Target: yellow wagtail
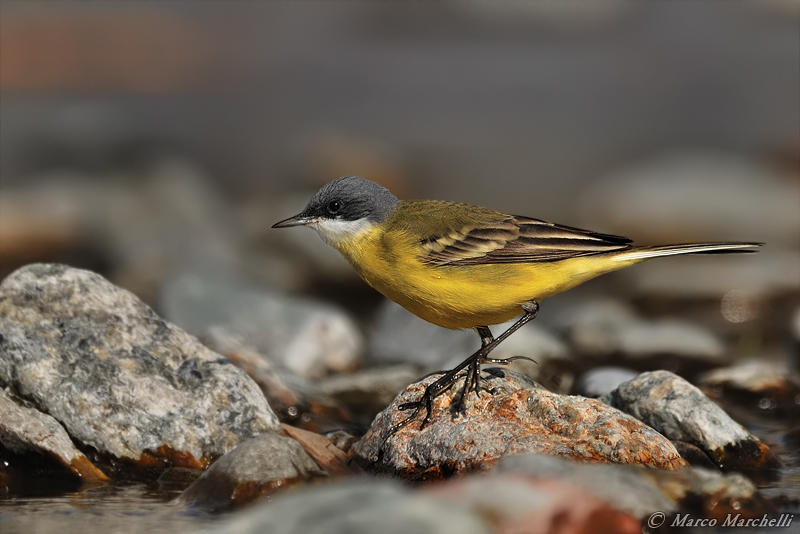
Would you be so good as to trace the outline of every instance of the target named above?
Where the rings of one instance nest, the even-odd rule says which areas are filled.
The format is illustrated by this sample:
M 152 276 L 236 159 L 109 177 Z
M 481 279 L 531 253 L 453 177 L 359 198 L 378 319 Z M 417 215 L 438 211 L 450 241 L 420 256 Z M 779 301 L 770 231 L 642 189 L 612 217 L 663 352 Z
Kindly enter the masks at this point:
M 630 239 L 578 229 L 531 218 L 504 214 L 481 207 L 453 202 L 427 200 L 400 201 L 385 187 L 356 176 L 345 176 L 322 186 L 300 214 L 277 223 L 272 228 L 308 225 L 346 258 L 365 281 L 384 295 L 426 321 L 451 329 L 475 328 L 483 343 L 479 350 L 428 387 L 419 401 L 403 405 L 400 409 L 415 409 L 411 416 L 392 428 L 389 436 L 407 424 L 425 407 L 427 411 L 423 426 L 429 421 L 433 399 L 452 385 L 460 371 L 468 367 L 461 403 L 472 387 L 479 394 L 480 363 L 506 364 L 515 358 L 498 360 L 488 358 L 489 353 L 508 336 L 535 317 L 540 299 L 554 295 L 600 275 L 658 257 L 682 254 L 701 253 L 751 252 L 761 243 L 704 243 L 658 246 L 633 246 Z M 521 318 L 495 339 L 487 326 L 505 322 L 521 313 Z

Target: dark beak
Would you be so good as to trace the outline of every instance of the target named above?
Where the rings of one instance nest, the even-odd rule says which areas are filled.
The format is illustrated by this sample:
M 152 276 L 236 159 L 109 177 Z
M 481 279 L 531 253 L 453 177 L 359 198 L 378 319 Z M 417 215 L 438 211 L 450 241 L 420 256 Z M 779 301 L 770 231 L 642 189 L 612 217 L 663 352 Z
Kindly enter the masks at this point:
M 281 228 L 297 226 L 306 225 L 313 221 L 313 218 L 308 217 L 301 214 L 297 215 L 281 221 L 273 225 L 272 228 Z

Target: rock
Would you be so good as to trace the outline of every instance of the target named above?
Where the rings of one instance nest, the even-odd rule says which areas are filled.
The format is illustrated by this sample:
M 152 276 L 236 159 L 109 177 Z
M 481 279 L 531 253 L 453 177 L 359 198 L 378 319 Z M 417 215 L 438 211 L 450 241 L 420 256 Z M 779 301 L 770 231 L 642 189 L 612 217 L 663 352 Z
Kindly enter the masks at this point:
M 606 462 L 640 464 L 650 467 L 676 469 L 689 466 L 679 456 L 668 440 L 642 423 L 596 400 L 556 394 L 542 388 L 519 373 L 495 369 L 485 374 L 482 383 L 486 389 L 479 398 L 473 391 L 467 396 L 464 413 L 454 413 L 454 403 L 460 396 L 463 378 L 434 400 L 430 424 L 420 430 L 423 414 L 385 441 L 391 426 L 405 420 L 413 412 L 397 410 L 399 405 L 418 400 L 427 385 L 436 380 L 436 374 L 410 386 L 383 412 L 377 416 L 369 432 L 352 448 L 356 458 L 371 471 L 388 472 L 409 479 L 435 479 L 487 467 L 506 456 L 526 452 L 543 452 L 590 462 Z
M 667 371 L 655 371 L 643 373 L 599 399 L 636 417 L 672 440 L 684 441 L 700 448 L 723 470 L 755 470 L 776 468 L 782 464 L 771 452 L 769 448 L 732 419 L 697 388 L 682 378 Z
M 244 442 L 218 460 L 181 494 L 179 501 L 183 503 L 209 511 L 218 511 L 247 504 L 275 490 L 325 474 L 295 440 L 272 434 L 265 434 Z
M 723 517 L 730 511 L 738 510 L 747 516 L 768 512 L 771 508 L 751 481 L 736 473 L 723 475 L 715 471 L 701 469 L 659 470 L 646 469 L 639 466 L 617 465 L 581 464 L 546 454 L 523 454 L 504 458 L 486 477 L 511 475 L 522 476 L 536 480 L 554 480 L 580 488 L 606 502 L 615 509 L 624 511 L 642 520 L 657 511 L 669 514 L 679 511 L 699 513 L 709 517 Z
M 386 408 L 399 393 L 419 377 L 419 372 L 413 367 L 406 365 L 396 365 L 390 367 L 374 368 L 361 371 L 353 374 L 333 376 L 322 380 L 318 385 L 319 393 L 340 403 L 357 416 L 357 421 L 363 421 L 365 425 L 370 423 L 378 412 Z
M 608 366 L 593 369 L 584 374 L 579 381 L 577 387 L 578 393 L 586 397 L 595 398 L 599 397 L 614 390 L 621 384 L 635 378 L 638 374 L 637 372 L 627 368 Z
M 163 320 L 131 293 L 114 286 L 97 274 L 60 265 L 36 264 L 19 269 L 0 284 L 0 386 L 11 386 L 30 404 L 55 418 L 74 439 L 105 454 L 143 466 L 162 465 L 167 461 L 177 466 L 203 468 L 215 457 L 226 453 L 244 439 L 279 429 L 278 421 L 256 384 L 240 369 L 200 344 L 195 338 Z
M 726 393 L 736 395 L 744 395 L 750 400 L 754 400 L 760 409 L 769 409 L 780 408 L 792 410 L 797 410 L 800 403 L 800 373 L 790 368 L 788 364 L 758 360 L 753 360 L 740 363 L 734 366 L 712 370 L 699 377 L 699 383 L 704 391 L 712 397 L 719 397 Z
M 315 380 L 330 374 L 350 371 L 359 365 L 363 348 L 363 337 L 352 319 L 342 311 L 328 304 L 308 299 L 287 296 L 225 277 L 206 276 L 187 272 L 170 281 L 162 290 L 161 305 L 167 318 L 199 336 L 214 326 L 221 326 L 289 370 L 305 378 Z
M 385 480 L 355 479 L 277 495 L 266 502 L 213 525 L 205 532 L 220 534 L 276 533 L 285 534 L 329 534 L 333 533 L 368 534 L 379 532 L 386 534 L 447 534 L 455 532 L 462 534 L 489 534 L 491 530 L 480 515 L 461 504 L 414 492 L 395 481 Z
M 577 486 L 557 480 L 536 480 L 508 472 L 492 476 L 470 476 L 425 487 L 422 493 L 438 498 L 460 503 L 469 507 L 494 522 L 495 533 L 555 533 L 568 534 L 598 532 L 639 534 L 643 531 L 640 521 L 628 513 L 615 509 L 601 499 Z
M 356 465 L 350 462 L 345 452 L 324 436 L 298 428 L 283 424 L 282 427 L 285 433 L 300 444 L 309 455 L 319 466 L 327 472 L 332 474 L 360 472 Z
M 66 431 L 54 418 L 35 409 L 23 406 L 14 401 L 1 387 L 0 390 L 0 445 L 13 452 L 20 453 L 31 451 L 51 456 L 75 475 L 88 482 L 108 482 L 108 477 L 99 469 L 81 452 L 75 447 Z
M 448 369 L 455 366 L 480 347 L 480 337 L 472 330 L 461 331 L 445 329 L 424 321 L 393 302 L 385 299 L 378 313 L 378 318 L 369 337 L 369 356 L 372 362 L 383 364 L 396 362 L 411 363 L 430 370 Z M 536 360 L 537 364 L 526 362 L 516 362 L 511 366 L 521 364 L 518 370 L 534 379 L 544 366 L 552 360 L 565 360 L 569 357 L 565 345 L 539 325 L 527 324 L 501 344 L 492 353 L 493 358 L 507 358 L 513 356 L 524 356 Z M 491 327 L 497 336 L 511 325 L 514 321 Z

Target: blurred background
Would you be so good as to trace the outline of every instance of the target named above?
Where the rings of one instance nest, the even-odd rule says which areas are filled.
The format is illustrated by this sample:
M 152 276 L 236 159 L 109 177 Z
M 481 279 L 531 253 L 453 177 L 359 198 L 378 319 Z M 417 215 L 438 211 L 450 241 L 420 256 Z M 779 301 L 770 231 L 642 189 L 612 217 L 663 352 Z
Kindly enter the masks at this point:
M 285 291 L 320 294 L 362 314 L 378 301 L 339 257 L 308 230 L 269 230 L 271 224 L 300 210 L 317 187 L 342 174 L 358 174 L 388 186 L 401 198 L 437 198 L 482 204 L 499 210 L 627 236 L 642 244 L 705 240 L 754 240 L 768 243 L 761 254 L 745 258 L 692 258 L 645 266 L 595 283 L 636 294 L 721 296 L 733 288 L 759 295 L 789 294 L 800 288 L 800 6 L 790 0 L 759 2 L 589 2 L 427 3 L 3 2 L 0 24 L 0 276 L 32 261 L 60 261 L 96 270 L 157 306 L 164 282 L 188 269 L 221 273 Z

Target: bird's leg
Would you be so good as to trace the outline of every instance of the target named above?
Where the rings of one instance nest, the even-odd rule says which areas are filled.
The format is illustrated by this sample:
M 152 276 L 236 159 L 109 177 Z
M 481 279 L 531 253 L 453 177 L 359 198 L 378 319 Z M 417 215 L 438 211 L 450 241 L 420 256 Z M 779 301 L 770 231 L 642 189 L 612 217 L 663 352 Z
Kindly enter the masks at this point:
M 424 407 L 426 411 L 426 415 L 421 426 L 421 429 L 430 422 L 433 400 L 453 385 L 459 372 L 468 367 L 465 387 L 461 398 L 462 406 L 470 387 L 479 388 L 480 376 L 480 364 L 486 362 L 499 363 L 512 361 L 518 357 L 501 360 L 491 360 L 486 358 L 488 354 L 509 336 L 535 317 L 539 308 L 538 304 L 533 300 L 522 305 L 524 313 L 520 319 L 498 337 L 494 338 L 488 328 L 481 326 L 476 329 L 481 337 L 482 347 L 472 355 L 428 386 L 418 401 L 401 404 L 397 409 L 402 410 L 415 410 L 409 417 L 391 427 L 379 448 L 381 450 L 389 438 L 412 421 Z

